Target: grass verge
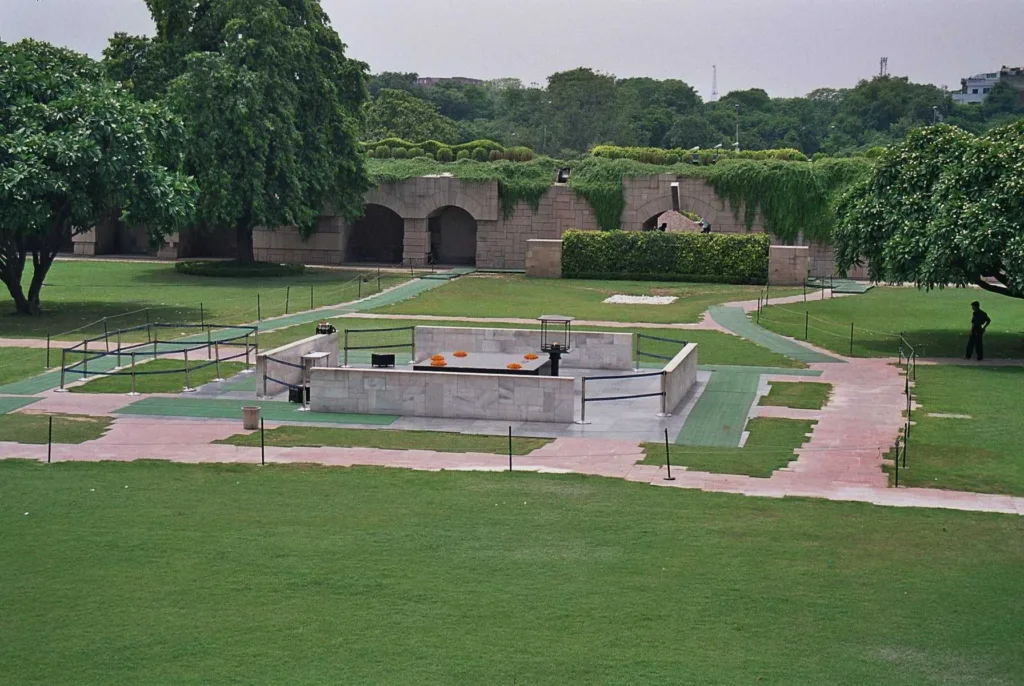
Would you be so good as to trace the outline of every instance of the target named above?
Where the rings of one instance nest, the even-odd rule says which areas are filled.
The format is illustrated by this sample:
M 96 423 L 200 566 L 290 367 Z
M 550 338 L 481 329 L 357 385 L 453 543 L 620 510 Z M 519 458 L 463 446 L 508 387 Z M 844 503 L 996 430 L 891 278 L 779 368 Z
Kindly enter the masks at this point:
M 460 316 L 506 318 L 536 318 L 555 309 L 558 313 L 582 319 L 597 321 L 667 323 L 697 323 L 709 306 L 738 300 L 756 300 L 763 287 L 699 283 L 583 280 L 567 279 L 530 279 L 517 275 L 488 275 L 464 277 L 405 301 L 374 310 L 383 314 L 425 314 L 441 316 Z M 607 298 L 615 294 L 673 296 L 679 299 L 670 305 L 627 305 L 602 303 Z M 801 291 L 779 289 L 779 296 L 794 294 Z
M 779 406 L 797 409 L 820 410 L 827 404 L 833 390 L 832 384 L 817 382 L 793 382 L 771 381 L 769 394 L 761 397 L 759 404 L 763 406 Z
M 759 322 L 762 327 L 804 341 L 806 323 L 809 343 L 845 355 L 850 354 L 850 324 L 854 324 L 854 352 L 855 356 L 894 357 L 898 355 L 900 331 L 914 347 L 919 357 L 963 357 L 970 329 L 971 302 L 977 300 L 994 321 L 985 337 L 985 355 L 994 359 L 1024 359 L 1024 339 L 1020 324 L 1024 319 L 1024 300 L 992 295 L 978 289 L 947 289 L 928 292 L 910 288 L 878 287 L 864 294 L 821 301 L 768 307 L 762 310 Z M 811 316 L 805 323 L 805 313 Z
M 1024 670 L 1024 653 L 1018 649 L 1024 609 L 1015 601 L 1024 582 L 1024 519 L 1012 516 L 790 499 L 780 501 L 670 489 L 577 475 L 427 473 L 404 470 L 216 465 L 0 462 L 0 549 L 5 551 L 0 652 L 5 681 L 18 684 L 215 683 L 568 684 L 678 684 L 682 673 L 696 684 L 868 684 L 1017 683 Z
M 15 347 L 0 347 L 0 385 L 4 385 L 32 377 L 42 373 L 46 371 L 46 349 Z M 51 358 L 51 363 L 60 366 L 60 352 Z
M 686 467 L 692 471 L 704 471 L 714 473 L 736 474 L 762 478 L 770 477 L 773 471 L 783 467 L 796 458 L 793 451 L 803 445 L 816 422 L 811 421 L 776 418 L 754 418 L 747 423 L 749 436 L 743 448 L 727 448 L 669 445 L 669 454 L 672 464 Z M 645 458 L 640 464 L 665 465 L 665 446 L 661 443 L 644 443 Z
M 481 435 L 423 431 L 404 431 L 373 429 L 341 429 L 314 427 L 283 426 L 265 432 L 264 438 L 266 446 L 285 447 L 360 447 L 401 450 L 426 450 L 453 453 L 475 453 L 508 454 L 509 443 L 508 436 Z M 552 439 L 540 438 L 512 437 L 512 455 L 525 455 L 550 443 Z M 247 434 L 239 434 L 217 442 L 239 446 L 258 447 L 260 443 L 260 436 L 258 432 Z
M 63 444 L 78 444 L 101 438 L 113 423 L 112 418 L 81 415 L 53 414 L 53 442 Z M 28 444 L 44 444 L 48 443 L 49 419 L 51 415 L 25 412 L 18 412 L 0 415 L 0 441 Z
M 73 260 L 59 260 L 50 268 L 42 294 L 42 316 L 26 317 L 7 313 L 13 311 L 13 303 L 4 289 L 0 297 L 0 336 L 34 337 L 41 338 L 78 328 L 107 318 L 109 331 L 144 324 L 148 321 L 170 323 L 197 323 L 201 320 L 224 324 L 239 324 L 257 321 L 258 314 L 265 318 L 307 310 L 318 307 L 351 301 L 378 291 L 377 272 L 309 268 L 304 274 L 286 277 L 228 278 L 194 276 L 176 273 L 173 264 L 162 262 L 132 262 Z M 407 274 L 381 273 L 380 288 L 385 289 L 407 280 Z M 104 325 L 100 323 L 67 336 L 81 339 L 104 334 Z M 370 279 L 361 286 L 356 279 L 361 276 Z M 30 266 L 24 276 L 26 284 L 31 277 Z M 137 333 L 124 340 L 141 340 Z
M 1024 443 L 1024 423 L 1019 412 L 1021 392 L 1024 387 L 1024 367 L 987 367 L 918 365 L 913 399 L 920 406 L 914 412 L 907 457 L 907 469 L 900 469 L 900 485 L 938 488 L 1024 496 L 1024 463 L 1021 448 Z
M 138 393 L 180 393 L 186 384 L 185 365 L 184 360 L 164 359 L 156 359 L 136 366 L 137 371 L 135 388 Z M 131 391 L 131 378 L 126 369 L 120 371 L 118 376 L 102 376 L 70 388 L 70 392 L 83 393 L 123 394 Z M 216 377 L 216 366 L 205 362 L 190 361 L 188 380 L 193 388 L 209 383 Z M 237 362 L 221 362 L 220 371 L 223 378 L 228 378 L 245 370 L 245 364 Z

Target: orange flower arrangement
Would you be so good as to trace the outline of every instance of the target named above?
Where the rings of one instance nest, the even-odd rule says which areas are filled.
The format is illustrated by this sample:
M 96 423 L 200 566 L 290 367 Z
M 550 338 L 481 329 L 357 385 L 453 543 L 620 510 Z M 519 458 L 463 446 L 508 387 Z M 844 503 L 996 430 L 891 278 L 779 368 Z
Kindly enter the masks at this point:
M 463 358 L 467 356 L 467 352 L 463 351 L 457 351 L 453 353 L 455 357 L 459 358 Z
M 514 362 L 507 365 L 507 368 L 511 370 L 518 370 L 522 369 L 522 365 L 518 363 Z
M 442 359 L 438 360 L 432 360 L 430 364 L 431 367 L 443 367 L 447 366 L 447 362 Z
M 444 361 L 445 359 L 443 355 L 437 354 L 438 355 L 434 355 L 430 358 L 432 362 Z
M 529 353 L 524 356 L 524 359 L 529 360 L 534 360 L 538 359 L 538 355 L 533 353 Z

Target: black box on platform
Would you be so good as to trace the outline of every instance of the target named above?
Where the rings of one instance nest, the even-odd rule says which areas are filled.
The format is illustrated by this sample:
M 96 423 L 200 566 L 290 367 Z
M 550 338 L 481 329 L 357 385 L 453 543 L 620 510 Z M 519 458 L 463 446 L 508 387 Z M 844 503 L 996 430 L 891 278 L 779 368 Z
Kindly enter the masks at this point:
M 306 402 L 309 403 L 310 394 L 310 390 L 308 386 L 303 388 L 295 387 L 289 387 L 289 402 L 299 404 L 303 402 L 302 393 L 305 392 Z
M 387 368 L 395 367 L 396 363 L 394 354 L 381 354 L 373 353 L 371 356 L 371 363 L 372 367 Z

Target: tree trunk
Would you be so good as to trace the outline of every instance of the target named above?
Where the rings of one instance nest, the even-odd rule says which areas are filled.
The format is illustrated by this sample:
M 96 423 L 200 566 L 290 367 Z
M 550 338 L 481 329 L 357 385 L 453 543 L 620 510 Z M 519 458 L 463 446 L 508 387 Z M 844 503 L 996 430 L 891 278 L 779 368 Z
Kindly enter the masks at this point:
M 253 232 L 253 227 L 249 221 L 243 220 L 236 225 L 236 259 L 239 264 L 252 264 L 254 261 Z
M 56 256 L 56 249 L 52 250 L 48 247 L 41 252 L 37 251 L 33 252 L 33 263 L 34 269 L 32 278 L 30 282 L 27 298 L 28 314 L 37 315 L 41 314 L 40 295 L 44 280 Z
M 15 304 L 15 311 L 20 314 L 33 314 L 29 302 L 24 293 L 22 278 L 26 254 L 22 246 L 12 243 L 5 243 L 0 250 L 0 279 L 7 288 Z

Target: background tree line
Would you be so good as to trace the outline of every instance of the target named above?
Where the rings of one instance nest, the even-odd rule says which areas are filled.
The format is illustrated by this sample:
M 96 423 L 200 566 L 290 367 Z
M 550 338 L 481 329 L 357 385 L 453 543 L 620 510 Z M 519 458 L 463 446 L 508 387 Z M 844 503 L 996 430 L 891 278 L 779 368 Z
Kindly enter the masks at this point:
M 820 88 L 800 98 L 772 98 L 762 89 L 732 91 L 715 102 L 704 102 L 693 88 L 683 81 L 645 78 L 618 79 L 584 67 L 551 75 L 545 87 L 526 87 L 517 79 L 501 79 L 474 86 L 446 80 L 428 88 L 416 85 L 417 73 L 384 72 L 371 77 L 364 140 L 397 137 L 412 141 L 437 140 L 451 144 L 479 139 L 495 140 L 507 146 L 524 145 L 548 155 L 571 159 L 599 144 L 667 148 L 730 146 L 735 142 L 738 104 L 739 142 L 742 149 L 797 148 L 809 156 L 819 151 L 837 157 L 900 141 L 914 128 L 941 121 L 978 134 L 1024 116 L 1024 106 L 1015 90 L 1004 82 L 995 86 L 982 105 L 957 105 L 949 93 L 933 85 L 912 83 L 905 77 L 876 77 L 846 89 Z

